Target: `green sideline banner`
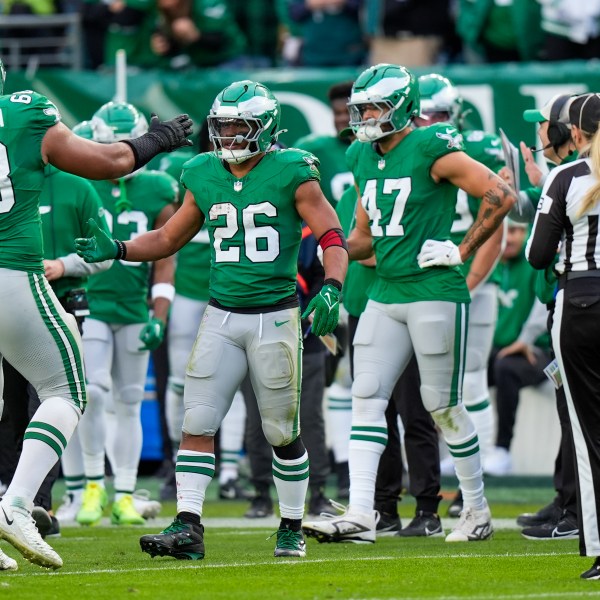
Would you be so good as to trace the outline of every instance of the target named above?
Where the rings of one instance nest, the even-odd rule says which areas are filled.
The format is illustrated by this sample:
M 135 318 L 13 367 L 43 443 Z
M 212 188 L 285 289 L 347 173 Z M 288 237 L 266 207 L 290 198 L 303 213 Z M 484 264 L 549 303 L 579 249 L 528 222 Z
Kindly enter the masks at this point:
M 128 100 L 147 114 L 155 111 L 163 120 L 182 112 L 188 112 L 195 121 L 197 132 L 217 93 L 232 81 L 249 78 L 260 81 L 272 89 L 282 104 L 282 128 L 289 130 L 280 137 L 284 144 L 291 145 L 301 136 L 311 132 L 327 134 L 334 132 L 332 115 L 327 102 L 327 89 L 334 83 L 354 79 L 362 69 L 281 69 L 246 72 L 219 70 L 201 70 L 185 72 L 145 71 L 132 73 L 128 80 Z M 558 63 L 538 63 L 473 66 L 455 66 L 438 69 L 440 73 L 449 77 L 459 86 L 467 104 L 472 108 L 469 125 L 492 132 L 501 127 L 515 144 L 522 140 L 531 145 L 536 142 L 535 127 L 522 121 L 522 110 L 541 106 L 556 93 L 580 93 L 600 90 L 600 61 L 573 61 Z M 114 74 L 110 72 L 81 72 L 48 69 L 39 71 L 30 79 L 22 72 L 11 72 L 7 74 L 6 92 L 32 89 L 47 96 L 57 104 L 67 125 L 71 126 L 90 117 L 100 105 L 112 99 L 115 92 Z M 432 70 L 414 69 L 418 76 Z

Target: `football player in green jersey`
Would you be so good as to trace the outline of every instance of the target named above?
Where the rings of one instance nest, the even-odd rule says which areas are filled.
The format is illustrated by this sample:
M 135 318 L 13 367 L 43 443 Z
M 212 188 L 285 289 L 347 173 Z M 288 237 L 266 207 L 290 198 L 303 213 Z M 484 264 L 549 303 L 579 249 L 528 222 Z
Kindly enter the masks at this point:
M 174 289 L 173 285 L 174 263 L 172 256 L 154 262 L 151 294 L 154 313 L 149 317 L 147 297 L 150 264 L 144 261 L 128 262 L 115 261 L 108 271 L 95 275 L 89 282 L 90 315 L 83 325 L 83 341 L 89 400 L 88 407 L 79 427 L 86 481 L 81 507 L 76 518 L 80 524 L 91 525 L 99 522 L 107 502 L 104 480 L 105 448 L 113 469 L 115 494 L 111 517 L 113 524 L 138 525 L 145 522 L 133 498 L 142 446 L 142 428 L 140 414 L 150 350 L 156 348 L 162 340 Z M 93 182 L 103 204 L 111 233 L 122 239 L 130 239 L 163 225 L 174 213 L 178 195 L 177 182 L 166 173 L 142 169 L 121 179 Z M 135 140 L 147 131 L 147 121 L 132 104 L 109 102 L 97 110 L 90 122 L 94 140 L 105 144 L 120 140 Z
M 308 479 L 308 458 L 299 431 L 302 336 L 296 291 L 297 262 L 303 220 L 309 226 L 323 249 L 325 280 L 322 290 L 309 304 L 303 316 L 313 315 L 312 332 L 322 336 L 332 331 L 338 322 L 340 293 L 347 266 L 346 242 L 334 211 L 319 188 L 318 160 L 312 155 L 297 149 L 270 150 L 279 133 L 280 109 L 279 102 L 264 85 L 249 80 L 232 83 L 219 93 L 210 111 L 209 126 L 215 152 L 199 154 L 185 165 L 181 181 L 187 190 L 182 206 L 164 227 L 128 241 L 112 240 L 99 231 L 93 238 L 75 241 L 79 252 L 86 260 L 103 260 L 109 257 L 133 261 L 153 260 L 173 254 L 196 235 L 205 222 L 211 241 L 210 299 L 186 371 L 184 391 L 185 412 L 182 441 L 177 458 L 178 513 L 173 523 L 160 534 L 141 537 L 141 548 L 150 554 L 197 560 L 204 557 L 203 527 L 200 522 L 205 492 L 215 470 L 214 436 L 241 382 L 248 372 L 257 398 L 265 436 L 273 448 L 273 474 L 279 498 L 281 518 L 274 556 L 305 556 L 305 545 L 301 530 Z
M 334 207 L 340 199 L 345 189 L 352 186 L 354 182 L 352 174 L 347 167 L 345 157 L 346 151 L 351 141 L 351 136 L 340 137 L 339 133 L 348 128 L 348 116 L 347 103 L 352 87 L 352 82 L 345 82 L 333 85 L 328 91 L 328 97 L 333 112 L 336 135 L 324 135 L 310 134 L 301 138 L 294 143 L 294 147 L 302 149 L 315 155 L 319 160 L 320 165 L 319 170 L 321 174 L 321 186 L 324 194 Z
M 357 208 L 357 223 L 348 240 L 351 260 L 365 259 L 374 254 L 377 261 L 375 283 L 370 287 L 367 307 L 361 315 L 354 339 L 353 423 L 350 444 L 350 503 L 344 516 L 304 524 L 304 531 L 323 541 L 375 541 L 376 517 L 373 506 L 377 466 L 388 437 L 384 413 L 393 387 L 414 352 L 418 362 L 423 403 L 439 427 L 455 459 L 455 469 L 463 492 L 465 508 L 457 525 L 445 540 L 453 542 L 489 539 L 492 533 L 491 515 L 484 494 L 477 435 L 461 400 L 469 292 L 459 267 L 495 231 L 514 202 L 516 196 L 498 176 L 463 152 L 462 136 L 451 124 L 440 124 L 413 130 L 412 120 L 421 113 L 417 79 L 404 67 L 381 63 L 364 71 L 356 80 L 349 105 L 352 126 L 357 138 L 347 152 L 362 202 Z M 457 187 L 482 200 L 479 214 L 459 246 L 449 240 L 455 208 Z
M 491 352 L 498 310 L 498 274 L 493 270 L 500 257 L 504 227 L 499 227 L 460 268 L 464 275 L 471 297 L 468 321 L 468 336 L 464 370 L 463 401 L 477 431 L 483 466 L 494 445 L 493 437 L 495 430 L 493 407 L 490 403 L 487 379 L 488 361 Z M 421 117 L 415 118 L 415 126 L 428 126 L 438 123 L 451 123 L 460 129 L 462 122 L 462 99 L 456 87 L 446 78 L 437 73 L 420 76 L 418 81 L 421 100 Z M 497 174 L 504 166 L 500 137 L 478 130 L 462 131 L 465 153 Z M 476 218 L 481 199 L 468 195 L 463 189 L 458 189 L 455 215 L 452 225 L 450 239 L 458 245 Z M 449 516 L 458 517 L 462 507 L 462 499 L 459 491 L 449 508 Z M 442 461 L 442 474 L 454 474 L 452 456 Z
M 55 568 L 62 566 L 62 559 L 40 536 L 31 518 L 33 499 L 47 473 L 60 457 L 85 408 L 86 394 L 80 338 L 74 318 L 65 312 L 44 276 L 41 229 L 38 202 L 44 179 L 45 164 L 49 163 L 60 169 L 90 179 L 119 178 L 143 166 L 156 154 L 189 144 L 187 138 L 193 126 L 186 114 L 169 121 L 161 122 L 154 117 L 148 133 L 138 139 L 103 145 L 76 136 L 62 121 L 56 106 L 45 97 L 29 90 L 4 95 L 4 68 L 0 60 L 0 302 L 3 308 L 0 317 L 0 352 L 35 388 L 42 402 L 26 431 L 21 457 L 11 484 L 0 502 L 0 537 L 12 544 L 29 560 L 44 567 Z M 16 568 L 14 561 L 8 567 L 0 554 L 0 568 Z
M 209 299 L 210 242 L 207 229 L 203 227 L 176 255 L 175 294 L 169 318 L 168 334 L 169 374 L 165 403 L 166 420 L 170 439 L 174 447 L 174 461 L 179 447 L 184 416 L 183 396 L 186 364 L 197 335 L 198 329 Z M 219 471 L 220 499 L 232 499 L 243 497 L 238 481 L 240 455 L 243 445 L 246 415 L 246 407 L 242 393 L 238 390 L 230 408 L 219 429 L 220 467 Z M 179 181 L 183 165 L 196 154 L 187 149 L 164 155 L 157 169 L 165 171 Z M 175 473 L 174 469 L 161 488 L 161 498 L 176 497 Z M 200 129 L 198 138 L 200 152 L 212 151 L 206 120 Z M 185 188 L 180 184 L 181 198 L 185 193 Z

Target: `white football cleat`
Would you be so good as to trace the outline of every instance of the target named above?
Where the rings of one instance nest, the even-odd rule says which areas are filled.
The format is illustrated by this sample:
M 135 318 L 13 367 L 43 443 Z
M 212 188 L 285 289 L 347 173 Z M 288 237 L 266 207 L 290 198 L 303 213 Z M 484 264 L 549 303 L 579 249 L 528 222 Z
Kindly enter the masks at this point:
M 59 523 L 75 523 L 77 515 L 82 505 L 82 493 L 80 492 L 76 494 L 72 492 L 67 492 L 63 498 L 63 502 L 58 509 L 55 516 Z
M 18 565 L 16 561 L 12 558 L 7 555 L 0 549 L 0 571 L 13 570 L 18 570 Z
M 143 489 L 141 489 L 134 492 L 132 496 L 134 508 L 140 515 L 146 519 L 155 517 L 160 513 L 162 506 L 160 502 L 150 499 L 150 491 Z
M 477 510 L 470 507 L 464 508 L 460 515 L 459 521 L 449 534 L 445 538 L 445 542 L 458 542 L 481 541 L 486 540 L 491 538 L 493 534 L 493 529 L 490 511 L 486 500 L 484 499 L 485 504 L 484 508 Z
M 349 506 L 347 510 L 340 504 L 331 502 L 336 508 L 345 512 L 338 516 L 329 515 L 322 513 L 322 520 L 314 521 L 305 521 L 302 525 L 302 531 L 309 537 L 316 538 L 319 543 L 329 542 L 374 543 L 376 539 L 376 527 L 379 520 L 379 512 L 363 513 L 353 512 Z
M 7 502 L 2 501 L 0 505 L 0 538 L 4 539 L 16 548 L 28 561 L 43 567 L 57 569 L 63 566 L 63 562 L 59 555 L 43 540 L 36 527 L 30 512 L 26 509 L 19 506 L 9 506 Z

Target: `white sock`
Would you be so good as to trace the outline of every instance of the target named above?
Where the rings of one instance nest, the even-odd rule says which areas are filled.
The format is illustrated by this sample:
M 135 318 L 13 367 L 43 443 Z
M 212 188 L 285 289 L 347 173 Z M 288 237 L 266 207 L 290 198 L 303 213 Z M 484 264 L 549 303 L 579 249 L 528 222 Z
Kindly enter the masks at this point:
M 35 413 L 25 432 L 22 451 L 13 479 L 5 494 L 6 499 L 21 498 L 28 504 L 32 502 L 47 474 L 60 458 L 79 421 L 81 414 L 72 402 L 60 397 L 52 397 L 44 400 Z
M 106 439 L 105 428 L 105 406 L 110 392 L 91 383 L 88 387 L 89 400 L 78 429 L 80 442 L 82 449 L 85 474 L 88 481 L 103 482 L 105 470 L 105 443 Z
M 243 395 L 239 390 L 234 396 L 232 404 L 220 427 L 220 447 L 221 451 L 220 458 L 219 482 L 222 484 L 238 478 L 238 465 L 243 444 L 246 415 L 246 409 Z
M 215 473 L 215 453 L 206 453 L 189 450 L 180 449 L 177 455 L 176 468 L 177 496 L 177 512 L 187 512 L 201 516 L 206 490 Z
M 304 514 L 304 510 L 309 480 L 309 464 L 308 455 L 306 451 L 299 458 L 288 460 L 280 459 L 274 452 L 272 466 L 274 483 L 278 494 L 280 513 L 281 518 L 287 518 L 295 520 L 301 520 Z
M 114 455 L 112 463 L 114 474 L 114 486 L 116 492 L 132 493 L 135 489 L 137 480 L 138 467 L 141 455 L 143 439 L 141 419 L 141 400 L 137 402 L 125 402 L 115 399 L 114 407 L 116 418 L 116 423 L 113 449 Z
M 353 397 L 353 417 L 349 448 L 350 495 L 349 504 L 351 512 L 369 513 L 373 512 L 375 487 L 379 461 L 387 443 L 387 427 L 385 417 L 385 411 L 388 404 L 388 400 L 370 398 L 368 399 Z
M 77 492 L 81 493 L 85 485 L 85 474 L 81 446 L 78 432 L 80 428 L 76 427 L 61 458 L 62 471 L 68 493 L 75 494 Z
M 329 441 L 334 457 L 336 463 L 348 462 L 349 452 L 349 442 L 352 424 L 352 398 L 351 389 L 342 386 L 334 382 L 328 389 L 326 393 L 326 411 L 325 416 L 327 420 L 327 430 Z
M 453 458 L 455 470 L 463 496 L 463 503 L 466 508 L 482 509 L 485 505 L 483 478 L 478 439 L 474 426 L 463 404 L 454 407 L 432 412 L 432 417 L 442 432 L 450 453 Z
M 478 436 L 481 455 L 482 459 L 487 456 L 494 446 L 495 424 L 495 417 L 493 408 L 488 399 L 484 402 L 480 403 L 474 407 L 466 406 L 469 416 L 473 423 Z

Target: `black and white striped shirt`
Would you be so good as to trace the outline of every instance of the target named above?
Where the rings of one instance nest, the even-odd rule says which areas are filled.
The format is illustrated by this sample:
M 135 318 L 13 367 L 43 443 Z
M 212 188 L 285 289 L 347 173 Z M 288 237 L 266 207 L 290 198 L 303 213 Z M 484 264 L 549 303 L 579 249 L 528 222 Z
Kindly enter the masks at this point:
M 600 211 L 600 203 L 580 217 L 576 217 L 586 192 L 598 180 L 591 174 L 589 158 L 584 158 L 556 168 L 550 173 L 545 183 L 538 206 L 532 232 L 526 248 L 526 256 L 533 267 L 537 269 L 547 268 L 553 261 L 560 244 L 559 260 L 555 268 L 557 273 L 579 272 L 600 269 L 600 240 L 598 236 L 598 226 Z

